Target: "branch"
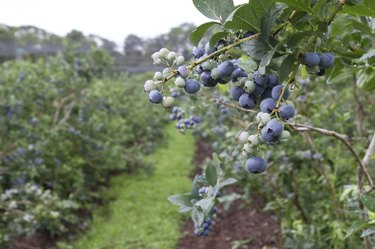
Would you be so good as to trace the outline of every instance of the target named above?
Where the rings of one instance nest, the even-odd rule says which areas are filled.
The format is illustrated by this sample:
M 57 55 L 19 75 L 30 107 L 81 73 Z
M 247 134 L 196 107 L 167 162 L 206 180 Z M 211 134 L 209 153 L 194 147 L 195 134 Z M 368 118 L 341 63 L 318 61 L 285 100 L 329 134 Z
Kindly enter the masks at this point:
M 346 138 L 347 136 L 334 131 L 329 130 L 321 128 L 314 127 L 312 126 L 295 123 L 285 123 L 290 126 L 296 131 L 302 132 L 307 131 L 314 131 L 324 135 L 333 137 L 341 141 L 349 150 L 357 162 L 366 177 L 367 180 L 370 187 L 370 189 L 366 192 L 370 192 L 374 189 L 374 185 L 371 177 L 366 167 L 352 146 L 347 140 Z

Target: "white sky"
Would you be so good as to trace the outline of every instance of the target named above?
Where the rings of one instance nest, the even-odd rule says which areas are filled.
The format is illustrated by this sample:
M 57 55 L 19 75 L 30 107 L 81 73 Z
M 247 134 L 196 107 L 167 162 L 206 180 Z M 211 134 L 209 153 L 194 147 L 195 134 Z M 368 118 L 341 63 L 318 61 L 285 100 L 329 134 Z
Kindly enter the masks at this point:
M 64 35 L 73 29 L 79 30 L 86 34 L 95 34 L 114 41 L 118 44 L 122 44 L 125 37 L 129 34 L 135 34 L 144 38 L 149 38 L 163 33 L 167 33 L 171 28 L 185 22 L 191 22 L 197 25 L 209 20 L 194 8 L 192 0 L 82 0 L 0 0 L 0 24 L 5 24 L 13 26 L 26 25 L 33 25 L 59 35 Z M 247 2 L 249 0 L 234 0 L 235 4 Z

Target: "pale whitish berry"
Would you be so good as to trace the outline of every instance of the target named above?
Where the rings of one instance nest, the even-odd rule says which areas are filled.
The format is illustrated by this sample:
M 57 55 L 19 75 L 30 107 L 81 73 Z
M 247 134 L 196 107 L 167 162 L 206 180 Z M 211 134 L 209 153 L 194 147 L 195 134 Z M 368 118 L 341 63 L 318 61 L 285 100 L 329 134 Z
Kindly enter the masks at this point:
M 163 61 L 159 58 L 155 60 L 154 63 L 154 64 L 159 65 L 163 64 Z
M 164 48 L 163 48 L 159 50 L 160 56 L 161 58 L 165 58 L 166 59 L 170 51 L 168 49 Z
M 262 113 L 260 116 L 261 121 L 263 124 L 267 124 L 271 119 L 271 117 L 269 113 Z
M 214 79 L 218 79 L 221 77 L 218 76 L 218 72 L 217 68 L 213 68 L 211 71 L 211 77 Z
M 155 72 L 154 77 L 155 80 L 163 80 L 163 76 L 161 72 Z
M 252 150 L 251 146 L 247 143 L 245 144 L 244 144 L 243 148 L 243 152 L 247 154 L 252 152 Z
M 259 139 L 257 135 L 250 135 L 248 138 L 248 142 L 252 145 L 254 146 L 259 144 Z
M 169 96 L 167 97 L 163 97 L 162 104 L 163 107 L 168 108 L 172 106 L 173 106 L 174 102 L 174 98 Z
M 144 85 L 144 91 L 147 92 L 151 92 L 151 91 L 156 89 L 156 85 L 155 87 L 154 82 L 153 80 L 147 80 Z
M 183 88 L 184 87 L 186 82 L 185 81 L 182 77 L 177 77 L 175 81 L 175 86 L 181 88 Z
M 202 63 L 202 68 L 205 70 L 211 70 L 212 69 L 212 65 L 209 61 L 205 61 L 207 62 Z
M 287 140 L 290 136 L 290 132 L 286 130 L 283 130 L 281 134 L 281 139 L 283 140 Z
M 184 63 L 185 59 L 183 56 L 178 56 L 176 59 L 176 65 L 179 66 L 180 66 Z
M 167 60 L 171 63 L 173 63 L 177 56 L 177 53 L 173 51 L 172 51 L 170 52 L 169 52 L 167 56 Z
M 238 139 L 241 143 L 245 143 L 247 141 L 249 134 L 247 131 L 242 131 L 239 136 Z
M 264 112 L 260 112 L 258 113 L 257 113 L 256 117 L 256 121 L 259 122 L 261 122 L 261 116 L 263 113 Z
M 169 68 L 165 68 L 162 73 L 164 78 L 168 77 L 171 73 L 171 69 Z
M 161 55 L 159 52 L 156 52 L 152 54 L 151 57 L 155 62 L 156 59 L 160 59 Z

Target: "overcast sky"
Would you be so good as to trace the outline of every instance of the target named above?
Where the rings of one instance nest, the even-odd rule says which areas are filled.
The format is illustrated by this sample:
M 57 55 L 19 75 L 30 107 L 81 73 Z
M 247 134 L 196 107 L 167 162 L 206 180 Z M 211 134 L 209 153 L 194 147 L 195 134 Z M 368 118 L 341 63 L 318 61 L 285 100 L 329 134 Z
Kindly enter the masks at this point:
M 121 45 L 125 37 L 129 34 L 136 34 L 141 37 L 148 38 L 167 32 L 173 27 L 185 22 L 191 22 L 197 25 L 208 20 L 195 8 L 191 0 L 0 0 L 0 23 L 14 26 L 25 25 L 33 25 L 59 35 L 64 35 L 73 29 L 79 30 L 86 34 L 95 34 L 114 41 Z M 247 0 L 235 0 L 236 4 L 247 2 Z

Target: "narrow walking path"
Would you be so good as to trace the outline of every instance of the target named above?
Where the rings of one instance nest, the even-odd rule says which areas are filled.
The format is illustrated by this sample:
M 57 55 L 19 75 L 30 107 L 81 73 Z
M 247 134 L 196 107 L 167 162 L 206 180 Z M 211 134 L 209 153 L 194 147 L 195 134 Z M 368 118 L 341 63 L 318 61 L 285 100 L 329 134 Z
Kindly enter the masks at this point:
M 187 192 L 191 189 L 191 180 L 188 176 L 193 168 L 192 163 L 195 147 L 194 140 L 191 135 L 184 135 L 180 134 L 169 125 L 165 130 L 168 137 L 168 144 L 160 148 L 154 153 L 148 156 L 146 159 L 155 164 L 155 170 L 151 176 L 144 173 L 133 175 L 122 175 L 115 177 L 111 183 L 111 187 L 106 190 L 110 196 L 114 196 L 115 200 L 100 208 L 94 214 L 94 218 L 89 230 L 85 235 L 72 246 L 77 249 L 174 249 L 180 235 L 181 215 L 176 207 L 169 203 L 167 197 L 173 194 Z

